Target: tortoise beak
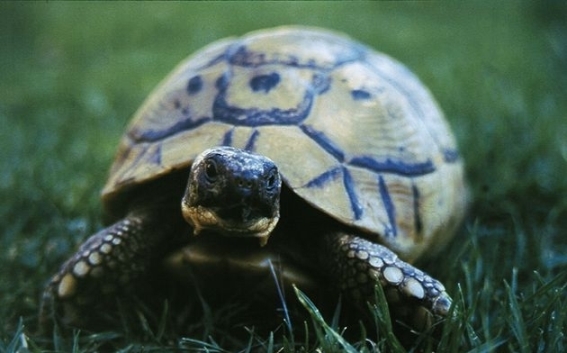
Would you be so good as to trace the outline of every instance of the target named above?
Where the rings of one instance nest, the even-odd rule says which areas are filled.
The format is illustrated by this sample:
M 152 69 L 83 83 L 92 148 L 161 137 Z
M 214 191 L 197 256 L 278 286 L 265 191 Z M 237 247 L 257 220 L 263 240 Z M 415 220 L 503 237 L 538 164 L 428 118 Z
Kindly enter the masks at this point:
M 269 237 L 269 235 L 265 235 L 267 236 L 259 237 L 259 243 L 261 247 L 263 247 L 267 244 Z
M 182 204 L 182 212 L 184 217 L 189 224 L 193 226 L 193 234 L 198 235 L 205 229 L 232 237 L 254 237 L 258 238 L 261 246 L 265 246 L 267 244 L 269 237 L 279 220 L 279 207 L 271 216 L 256 217 L 244 222 L 240 220 L 236 221 L 219 216 L 213 209 L 202 206 L 188 206 L 184 201 Z

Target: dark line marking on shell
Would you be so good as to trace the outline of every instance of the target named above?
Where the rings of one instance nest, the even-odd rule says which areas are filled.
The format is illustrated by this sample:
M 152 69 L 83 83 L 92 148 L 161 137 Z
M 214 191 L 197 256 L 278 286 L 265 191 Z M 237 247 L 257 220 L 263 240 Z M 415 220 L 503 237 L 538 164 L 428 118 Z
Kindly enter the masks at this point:
M 313 58 L 303 61 L 297 56 L 290 54 L 283 56 L 267 57 L 264 52 L 257 52 L 251 51 L 245 46 L 237 42 L 228 48 L 226 55 L 226 59 L 230 65 L 245 67 L 256 67 L 264 65 L 271 65 L 275 64 L 304 69 L 309 69 L 321 71 L 328 71 L 350 62 L 364 59 L 366 50 L 363 46 L 349 46 L 354 50 L 347 52 L 353 55 L 344 55 L 331 62 L 326 65 L 317 63 Z
M 343 167 L 342 169 L 343 173 L 343 181 L 345 188 L 350 200 L 351 208 L 354 214 L 354 218 L 357 220 L 361 219 L 363 212 L 363 208 L 359 201 L 354 187 L 355 183 L 350 173 L 347 168 Z
M 199 92 L 200 92 L 203 87 L 203 81 L 201 77 L 202 76 L 197 75 L 197 76 L 192 77 L 189 81 L 187 85 L 187 91 L 189 95 L 193 95 Z
M 138 130 L 131 130 L 128 135 L 136 142 L 152 142 L 164 139 L 181 131 L 194 129 L 210 121 L 212 119 L 208 117 L 202 117 L 195 120 L 191 118 L 184 119 L 167 128 L 160 130 L 147 129 L 142 131 Z
M 225 91 L 227 86 L 228 86 L 229 80 L 229 72 L 224 72 L 215 82 L 215 87 L 220 91 Z
M 314 91 L 319 95 L 326 93 L 329 89 L 331 85 L 331 78 L 329 75 L 322 73 L 315 73 L 312 78 L 312 83 Z
M 265 53 L 257 53 L 249 52 L 245 46 L 238 43 L 235 43 L 229 47 L 226 53 L 226 58 L 230 65 L 245 66 L 245 67 L 249 66 L 253 67 L 265 63 Z
M 384 205 L 388 218 L 389 224 L 386 228 L 386 232 L 385 236 L 397 236 L 396 215 L 395 207 L 388 190 L 385 182 L 383 176 L 380 175 L 378 178 L 379 190 L 380 196 Z
M 258 137 L 260 133 L 258 130 L 254 130 L 246 144 L 246 145 L 244 149 L 248 151 L 254 151 L 255 149 L 255 144 Z
M 221 143 L 221 145 L 226 146 L 231 146 L 232 144 L 232 139 L 234 128 L 233 128 L 229 130 L 224 134 L 223 139 Z
M 264 93 L 268 93 L 272 89 L 278 85 L 280 81 L 280 75 L 275 72 L 269 74 L 263 75 L 259 75 L 255 76 L 249 81 L 249 85 L 251 89 L 255 92 L 259 92 L 260 91 Z
M 413 208 L 414 214 L 414 225 L 416 232 L 416 234 L 421 234 L 423 227 L 420 211 L 420 198 L 421 196 L 419 190 L 416 185 L 412 183 Z
M 351 95 L 354 101 L 355 100 L 365 100 L 371 98 L 371 93 L 367 91 L 359 89 L 357 89 L 351 91 Z
M 250 126 L 275 125 L 296 125 L 308 117 L 310 112 L 313 100 L 313 96 L 312 92 L 307 92 L 304 98 L 297 107 L 286 110 L 275 108 L 268 110 L 264 110 L 253 108 L 247 109 L 231 106 L 226 102 L 225 93 L 227 83 L 222 82 L 217 86 L 222 87 L 219 92 L 213 104 L 213 119 L 219 121 L 238 126 Z M 218 82 L 223 80 L 216 80 Z
M 316 130 L 309 126 L 303 124 L 299 126 L 302 131 L 313 140 L 326 151 L 335 157 L 341 164 L 344 160 L 344 154 L 338 146 L 329 138 L 322 132 Z
M 211 67 L 217 64 L 222 62 L 227 61 L 226 52 L 223 52 L 223 53 L 215 57 L 206 64 L 198 69 L 198 71 L 202 70 L 203 69 Z
M 388 158 L 383 161 L 379 161 L 367 156 L 355 157 L 349 163 L 350 165 L 370 170 L 379 173 L 392 173 L 405 176 L 420 176 L 432 173 L 436 170 L 435 165 L 429 160 L 425 162 L 413 163 L 407 163 L 393 160 Z
M 153 152 L 153 153 L 148 159 L 148 161 L 152 163 L 157 165 L 161 165 L 161 151 L 162 145 L 161 143 L 157 143 L 157 146 Z
M 459 156 L 459 152 L 455 149 L 444 149 L 442 150 L 444 161 L 448 163 L 454 163 L 458 161 L 460 157 Z
M 341 173 L 343 169 L 342 167 L 338 167 L 331 169 L 321 174 L 308 182 L 305 186 L 309 188 L 314 187 L 322 188 L 323 187 L 330 181 L 336 179 Z
M 124 169 L 120 176 L 115 179 L 120 181 L 117 183 L 117 187 L 118 186 L 125 184 L 129 184 L 136 180 L 136 178 L 131 176 L 125 179 L 125 175 L 133 173 L 131 172 L 136 169 L 136 167 L 140 161 L 143 161 L 149 148 L 149 144 L 143 144 L 141 147 L 141 152 L 136 155 L 134 160 L 129 164 L 131 168 Z

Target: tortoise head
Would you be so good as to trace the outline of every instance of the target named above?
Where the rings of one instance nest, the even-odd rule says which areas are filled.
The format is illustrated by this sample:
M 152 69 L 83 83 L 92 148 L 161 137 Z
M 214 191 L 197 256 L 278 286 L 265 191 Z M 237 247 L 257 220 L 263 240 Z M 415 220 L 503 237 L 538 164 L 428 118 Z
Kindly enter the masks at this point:
M 227 236 L 244 237 L 259 237 L 261 245 L 266 245 L 269 236 L 279 220 L 281 178 L 275 163 L 266 157 L 231 147 L 217 147 L 206 150 L 197 156 L 191 167 L 188 184 L 182 202 L 182 212 L 186 221 L 194 227 L 194 233 L 199 234 L 204 228 Z

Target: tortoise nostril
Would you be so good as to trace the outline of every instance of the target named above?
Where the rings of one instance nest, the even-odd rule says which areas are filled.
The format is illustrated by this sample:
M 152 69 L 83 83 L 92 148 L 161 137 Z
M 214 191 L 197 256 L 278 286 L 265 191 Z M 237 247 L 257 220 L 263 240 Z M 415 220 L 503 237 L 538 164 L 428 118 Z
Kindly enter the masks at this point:
M 240 178 L 236 178 L 236 184 L 239 189 L 248 189 L 246 190 L 252 189 L 256 181 L 256 180 L 250 178 L 242 177 L 238 177 Z

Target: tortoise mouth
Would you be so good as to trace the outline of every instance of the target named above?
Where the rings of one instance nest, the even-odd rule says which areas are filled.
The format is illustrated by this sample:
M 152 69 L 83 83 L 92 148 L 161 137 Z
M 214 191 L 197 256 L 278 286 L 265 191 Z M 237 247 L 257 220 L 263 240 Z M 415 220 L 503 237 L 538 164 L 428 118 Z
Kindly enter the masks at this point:
M 245 204 L 234 204 L 236 205 L 222 207 L 210 208 L 211 212 L 214 212 L 219 220 L 223 220 L 227 223 L 241 224 L 245 225 L 254 222 L 254 220 L 263 219 L 268 219 L 272 217 L 273 211 L 265 207 L 260 206 L 256 207 L 249 206 Z
M 189 206 L 183 202 L 182 210 L 183 216 L 189 224 L 193 226 L 195 235 L 199 234 L 204 230 L 209 230 L 230 237 L 254 237 L 259 238 L 262 246 L 266 244 L 269 237 L 279 220 L 279 214 L 268 214 L 265 210 L 239 205 L 228 207 L 223 207 L 218 209 L 201 206 Z

